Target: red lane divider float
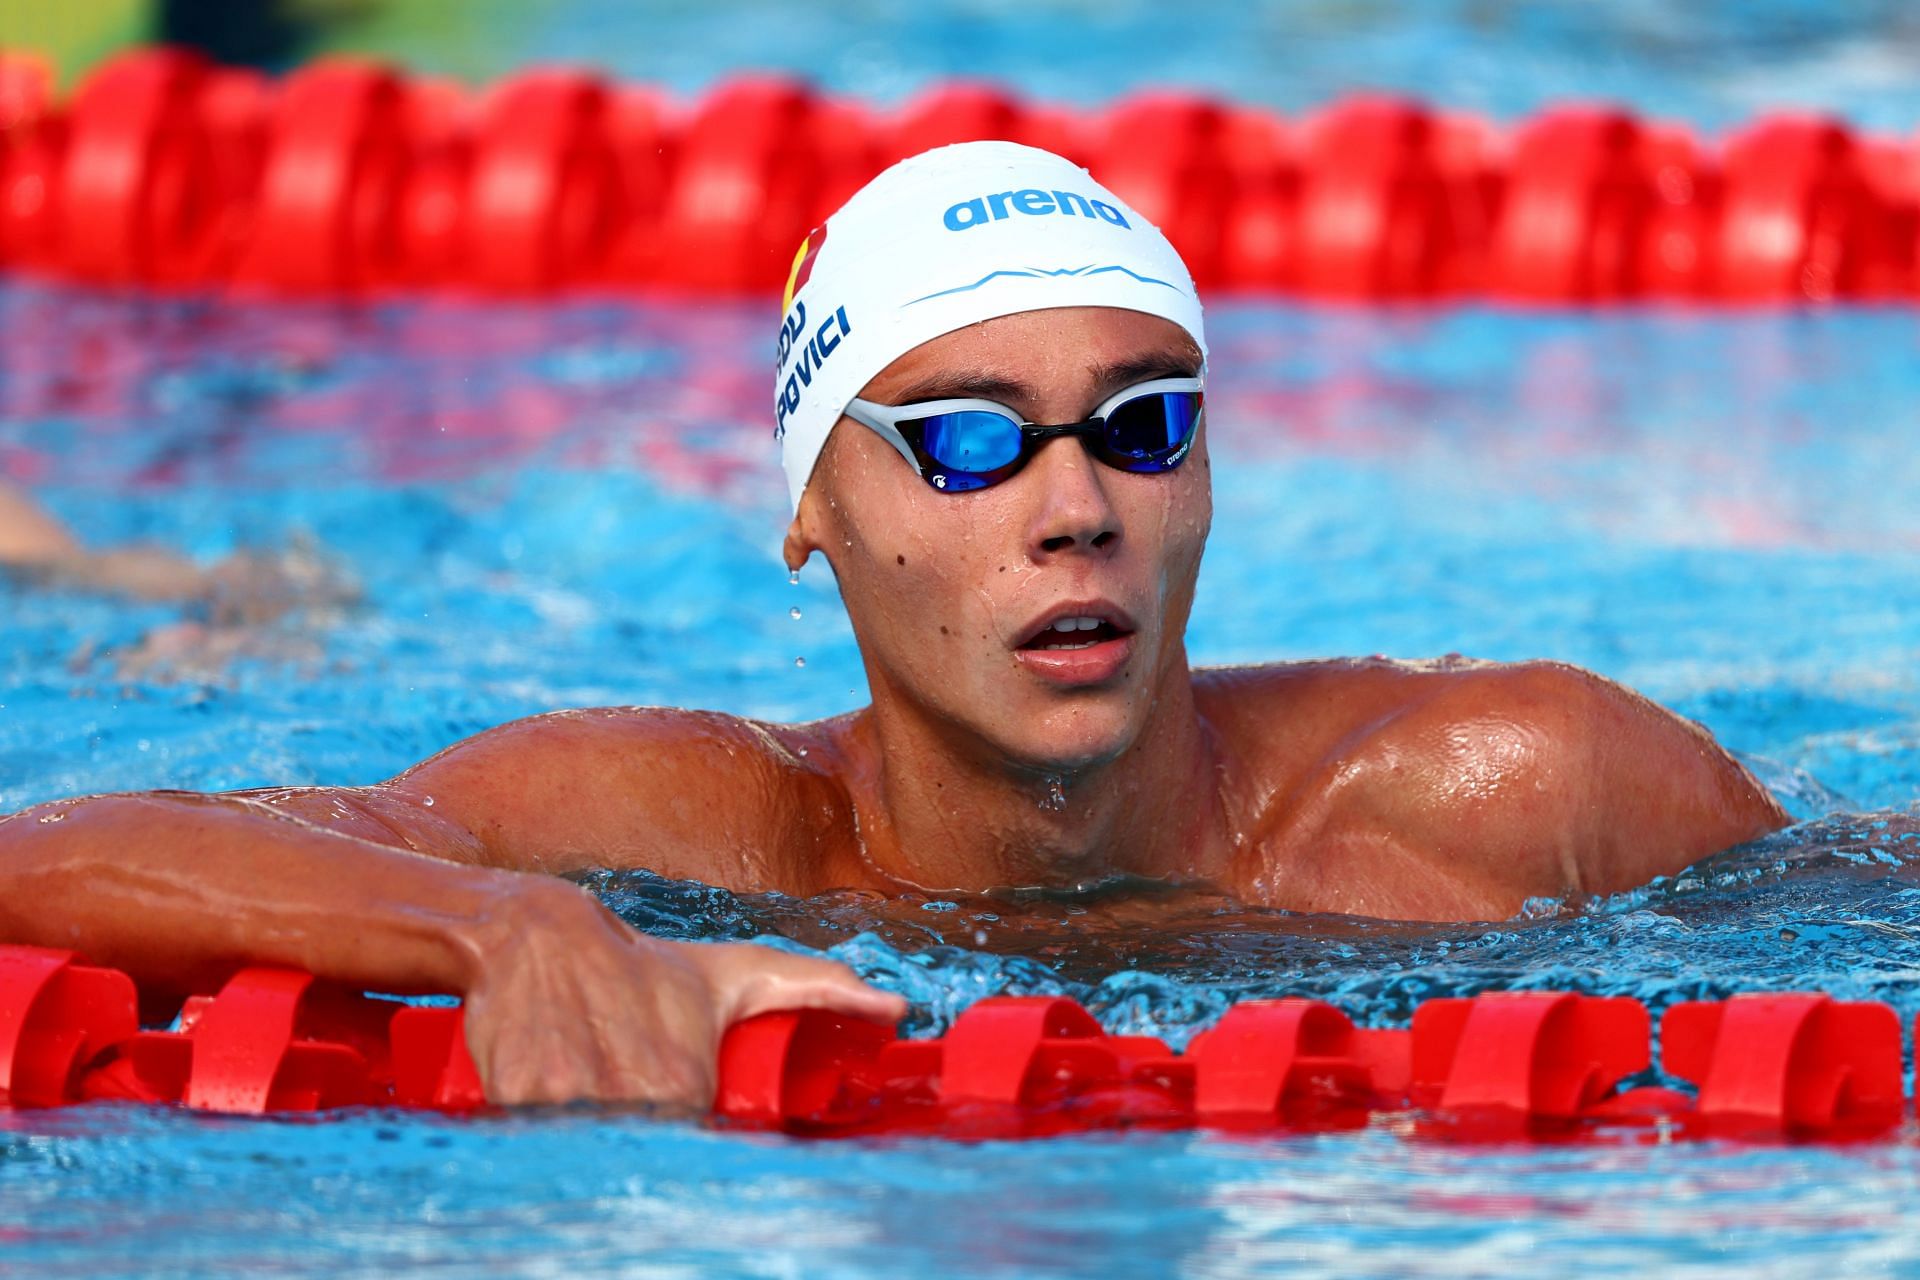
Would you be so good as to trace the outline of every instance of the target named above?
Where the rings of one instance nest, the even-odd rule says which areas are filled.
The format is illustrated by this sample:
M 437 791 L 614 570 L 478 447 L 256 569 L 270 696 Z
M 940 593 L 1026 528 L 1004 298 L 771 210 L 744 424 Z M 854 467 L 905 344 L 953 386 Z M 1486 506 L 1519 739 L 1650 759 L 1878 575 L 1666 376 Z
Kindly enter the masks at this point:
M 1447 1141 L 1750 1139 L 1854 1139 L 1884 1135 L 1904 1119 L 1900 1028 L 1891 1008 L 1808 993 L 1752 995 L 1676 1005 L 1663 1018 L 1662 1061 L 1670 1074 L 1697 1086 L 1697 1093 L 1629 1083 L 1650 1068 L 1650 1015 L 1633 999 L 1522 991 L 1424 1002 L 1407 1029 L 1360 1029 L 1330 1004 L 1296 998 L 1238 1004 L 1178 1055 L 1157 1038 L 1107 1035 L 1082 1006 L 1061 997 L 988 997 L 966 1010 L 940 1039 L 898 1039 L 891 1029 L 819 1010 L 769 1013 L 733 1026 L 721 1046 L 715 1116 L 730 1125 L 810 1136 L 921 1135 L 968 1139 L 1025 1138 L 1117 1128 L 1207 1128 L 1240 1133 L 1317 1132 L 1365 1127 L 1377 1113 L 1406 1113 L 1410 1134 Z M 458 1006 L 415 1006 L 350 992 L 293 970 L 244 968 L 215 994 L 188 999 L 173 1031 L 140 1030 L 135 984 L 121 972 L 86 965 L 68 951 L 0 946 L 0 1107 L 47 1107 L 106 1100 L 159 1103 L 229 1114 L 287 1113 L 366 1105 L 470 1112 L 486 1105 Z
M 1677 127 L 1604 106 L 1561 106 L 1507 128 L 1398 98 L 1358 97 L 1295 120 L 1194 95 L 1149 92 L 1088 112 L 1020 101 L 989 85 L 949 83 L 889 112 L 822 95 L 797 80 L 742 76 L 689 103 L 577 70 L 533 69 L 481 91 L 359 60 L 323 59 L 275 82 L 174 49 L 129 52 L 102 65 L 61 103 L 45 62 L 0 50 L 0 267 L 112 286 L 209 287 L 320 296 L 450 287 L 497 293 L 645 289 L 770 293 L 780 288 L 795 245 L 885 163 L 941 143 L 1003 136 L 1071 156 L 1169 232 L 1204 289 L 1275 291 L 1356 300 L 1486 297 L 1547 304 L 1596 304 L 1658 297 L 1747 304 L 1920 297 L 1920 139 L 1861 134 L 1832 119 L 1794 115 L 1760 117 L 1716 147 Z
M 74 964 L 72 954 L 32 948 L 0 947 L 0 1101 L 13 1106 L 54 1106 L 72 1100 L 81 1071 L 102 1054 L 138 1034 L 135 986 L 123 973 Z

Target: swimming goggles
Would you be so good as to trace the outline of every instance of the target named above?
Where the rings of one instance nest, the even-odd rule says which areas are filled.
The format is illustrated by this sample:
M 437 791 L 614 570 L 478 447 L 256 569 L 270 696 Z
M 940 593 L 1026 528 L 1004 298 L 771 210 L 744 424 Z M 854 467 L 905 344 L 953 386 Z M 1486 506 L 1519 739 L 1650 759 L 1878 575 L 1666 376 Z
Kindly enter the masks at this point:
M 1096 459 L 1121 471 L 1149 474 L 1167 472 L 1178 466 L 1189 452 L 1203 406 L 1203 378 L 1162 378 L 1134 385 L 1109 398 L 1084 422 L 1046 426 L 1025 422 L 1009 408 L 983 399 L 946 399 L 892 407 L 855 397 L 844 412 L 885 438 L 933 488 L 949 493 L 969 492 L 995 485 L 1018 473 L 1046 442 L 1060 436 L 1079 436 Z

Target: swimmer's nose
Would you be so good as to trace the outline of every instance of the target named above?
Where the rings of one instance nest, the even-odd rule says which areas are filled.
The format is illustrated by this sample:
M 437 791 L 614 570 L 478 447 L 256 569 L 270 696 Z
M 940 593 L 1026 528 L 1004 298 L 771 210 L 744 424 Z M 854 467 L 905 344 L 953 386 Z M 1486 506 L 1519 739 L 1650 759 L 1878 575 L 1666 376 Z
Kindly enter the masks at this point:
M 1045 443 L 1019 478 L 1030 493 L 1035 494 L 1028 552 L 1035 562 L 1075 551 L 1111 552 L 1121 537 L 1120 517 L 1109 498 L 1102 469 L 1079 439 L 1063 438 Z

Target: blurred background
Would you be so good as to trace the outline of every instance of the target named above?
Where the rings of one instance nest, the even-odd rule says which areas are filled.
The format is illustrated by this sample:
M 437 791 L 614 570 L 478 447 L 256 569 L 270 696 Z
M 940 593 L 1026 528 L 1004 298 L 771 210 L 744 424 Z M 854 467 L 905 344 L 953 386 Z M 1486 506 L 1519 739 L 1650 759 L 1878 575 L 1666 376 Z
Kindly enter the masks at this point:
M 692 95 L 740 68 L 793 72 L 830 91 L 891 104 L 944 77 L 988 78 L 1040 98 L 1093 106 L 1140 87 L 1179 87 L 1298 112 L 1362 88 L 1414 93 L 1441 106 L 1512 118 L 1566 98 L 1611 99 L 1647 113 L 1720 129 L 1759 110 L 1798 107 L 1831 111 L 1861 126 L 1909 133 L 1920 118 L 1920 10 L 1899 0 L 1702 0 L 1695 4 L 1660 0 L 1188 0 L 958 0 L 937 4 L 889 0 L 628 3 L 622 0 L 102 0 L 61 4 L 8 0 L 0 8 L 0 41 L 52 53 L 66 83 L 105 56 L 136 43 L 166 40 L 198 47 L 223 62 L 284 71 L 317 54 L 348 51 L 389 58 L 417 72 L 487 82 L 534 62 L 563 60 Z
M 1750 141 L 1734 179 L 1740 248 L 1773 255 L 1762 302 L 1671 290 L 1591 307 L 1576 288 L 1525 301 L 1255 289 L 1207 296 L 1216 520 L 1188 639 L 1198 663 L 1373 655 L 1565 659 L 1621 680 L 1713 730 L 1804 824 L 1606 901 L 1537 902 L 1509 921 L 1407 926 L 1221 907 L 1148 929 L 1100 930 L 1071 902 L 738 898 L 633 872 L 589 878 L 608 905 L 650 932 L 824 948 L 914 1001 L 917 1033 L 992 992 L 1069 993 L 1114 1029 L 1185 1040 L 1237 999 L 1310 994 L 1371 1025 L 1403 1025 L 1420 999 L 1527 986 L 1635 996 L 1653 1008 L 1742 991 L 1819 989 L 1920 1015 L 1920 893 L 1900 831 L 1920 795 L 1920 347 L 1913 295 L 1849 293 L 1848 235 L 1871 223 L 1887 263 L 1912 268 L 1920 191 L 1920 8 L 1895 1 L 952 0 L 942 3 L 577 0 L 304 0 L 279 4 L 0 0 L 0 46 L 46 52 L 67 98 L 94 67 L 157 40 L 272 74 L 278 98 L 318 56 L 352 51 L 397 67 L 432 127 L 449 101 L 520 103 L 482 93 L 544 62 L 575 63 L 696 107 L 742 71 L 791 72 L 833 95 L 888 108 L 950 79 L 986 80 L 1092 119 L 1142 89 L 1173 88 L 1302 119 L 1355 92 L 1381 89 L 1514 126 L 1567 99 L 1608 101 L 1719 140 L 1764 114 L 1815 110 L 1879 135 L 1871 149 L 1805 120 Z M 772 289 L 573 288 L 451 277 L 435 288 L 308 268 L 366 247 L 312 231 L 307 205 L 241 223 L 300 287 L 265 296 L 126 263 L 202 216 L 194 200 L 247 147 L 212 129 L 135 217 L 76 220 L 48 194 L 75 173 L 123 196 L 125 141 L 203 139 L 154 106 L 202 74 L 150 60 L 95 105 L 89 164 L 68 164 L 0 92 L 1 258 L 0 353 L 0 810 L 100 790 L 369 783 L 501 721 L 563 707 L 668 703 L 784 720 L 838 714 L 863 703 L 866 676 L 829 570 L 816 560 L 792 583 L 777 553 L 789 512 L 771 431 Z M 319 1124 L 217 1124 L 183 1111 L 96 1108 L 5 1115 L 0 1147 L 0 1262 L 51 1274 L 345 1273 L 966 1276 L 1518 1275 L 1554 1263 L 1590 1276 L 1920 1273 L 1920 1144 L 1449 1148 L 1375 1131 L 1266 1143 L 1145 1132 L 1055 1143 L 770 1144 L 633 1114 L 539 1113 L 464 1122 L 371 1113 Z M 428 128 L 412 161 L 361 144 L 366 115 L 339 111 L 330 139 L 445 213 L 463 181 Z M 739 212 L 737 170 L 640 165 L 644 196 L 683 195 L 663 220 Z M 1636 173 L 1638 196 L 1714 225 L 1687 168 L 1662 152 Z M 1137 145 L 1123 116 L 1106 152 L 1171 190 L 1169 151 Z M 763 128 L 735 160 L 753 177 L 807 148 Z M 792 211 L 752 261 L 783 272 L 810 211 Z M 266 81 L 222 77 L 221 121 L 263 109 Z M 498 221 L 459 241 L 468 267 L 500 252 Z M 1346 171 L 1399 199 L 1410 185 L 1360 159 Z M 512 117 L 488 143 L 525 160 Z M 1356 158 L 1336 141 L 1313 154 L 1331 171 Z M 1529 172 L 1566 176 L 1552 144 Z

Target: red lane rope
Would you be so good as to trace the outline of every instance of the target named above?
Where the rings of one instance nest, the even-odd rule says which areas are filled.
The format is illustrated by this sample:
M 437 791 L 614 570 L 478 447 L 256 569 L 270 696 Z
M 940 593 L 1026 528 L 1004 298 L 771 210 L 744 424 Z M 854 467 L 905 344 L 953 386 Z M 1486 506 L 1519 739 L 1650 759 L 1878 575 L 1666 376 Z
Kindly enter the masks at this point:
M 737 78 L 688 103 L 576 70 L 535 69 L 479 92 L 364 61 L 323 59 L 277 82 L 170 48 L 132 51 L 100 66 L 65 103 L 54 101 L 47 64 L 29 54 L 0 52 L 0 269 L 114 286 L 221 288 L 307 297 L 448 288 L 527 295 L 573 289 L 775 293 L 803 235 L 886 163 L 940 143 L 1004 136 L 1071 156 L 1170 234 L 1203 288 L 1364 300 L 1490 298 L 1562 305 L 1660 299 L 1771 304 L 1920 298 L 1920 140 L 1860 134 L 1829 118 L 1766 115 L 1712 147 L 1684 128 L 1601 106 L 1561 106 L 1508 128 L 1397 98 L 1355 97 L 1298 120 L 1193 96 L 1152 92 L 1085 113 L 1028 103 L 981 84 L 946 84 L 888 113 L 770 76 Z
M 1662 1066 L 1697 1092 L 1631 1084 L 1650 1068 L 1651 1015 L 1637 1000 L 1559 992 L 1509 992 L 1421 1003 L 1407 1029 L 1360 1029 L 1332 1005 L 1300 998 L 1240 1003 L 1178 1054 L 1154 1037 L 1109 1035 L 1073 1000 L 1049 997 L 989 997 L 965 1010 L 942 1038 L 901 1040 L 888 1028 L 821 1011 L 771 1012 L 733 1026 L 722 1043 L 714 1117 L 726 1124 L 820 1137 L 914 1134 L 968 1139 L 1036 1137 L 1119 1128 L 1204 1128 L 1254 1134 L 1359 1129 L 1383 1113 L 1406 1113 L 1405 1133 L 1448 1140 L 1855 1139 L 1887 1135 L 1904 1121 L 1901 1029 L 1891 1007 L 1809 993 L 1757 994 L 1671 1006 L 1662 1019 Z M 239 1115 L 371 1105 L 470 1112 L 486 1105 L 458 1007 L 416 1006 L 356 994 L 287 969 L 245 968 L 215 994 L 188 999 L 175 1031 L 139 1031 L 134 982 L 64 951 L 0 945 L 0 1107 L 52 1107 L 97 1100 L 143 1101 Z

